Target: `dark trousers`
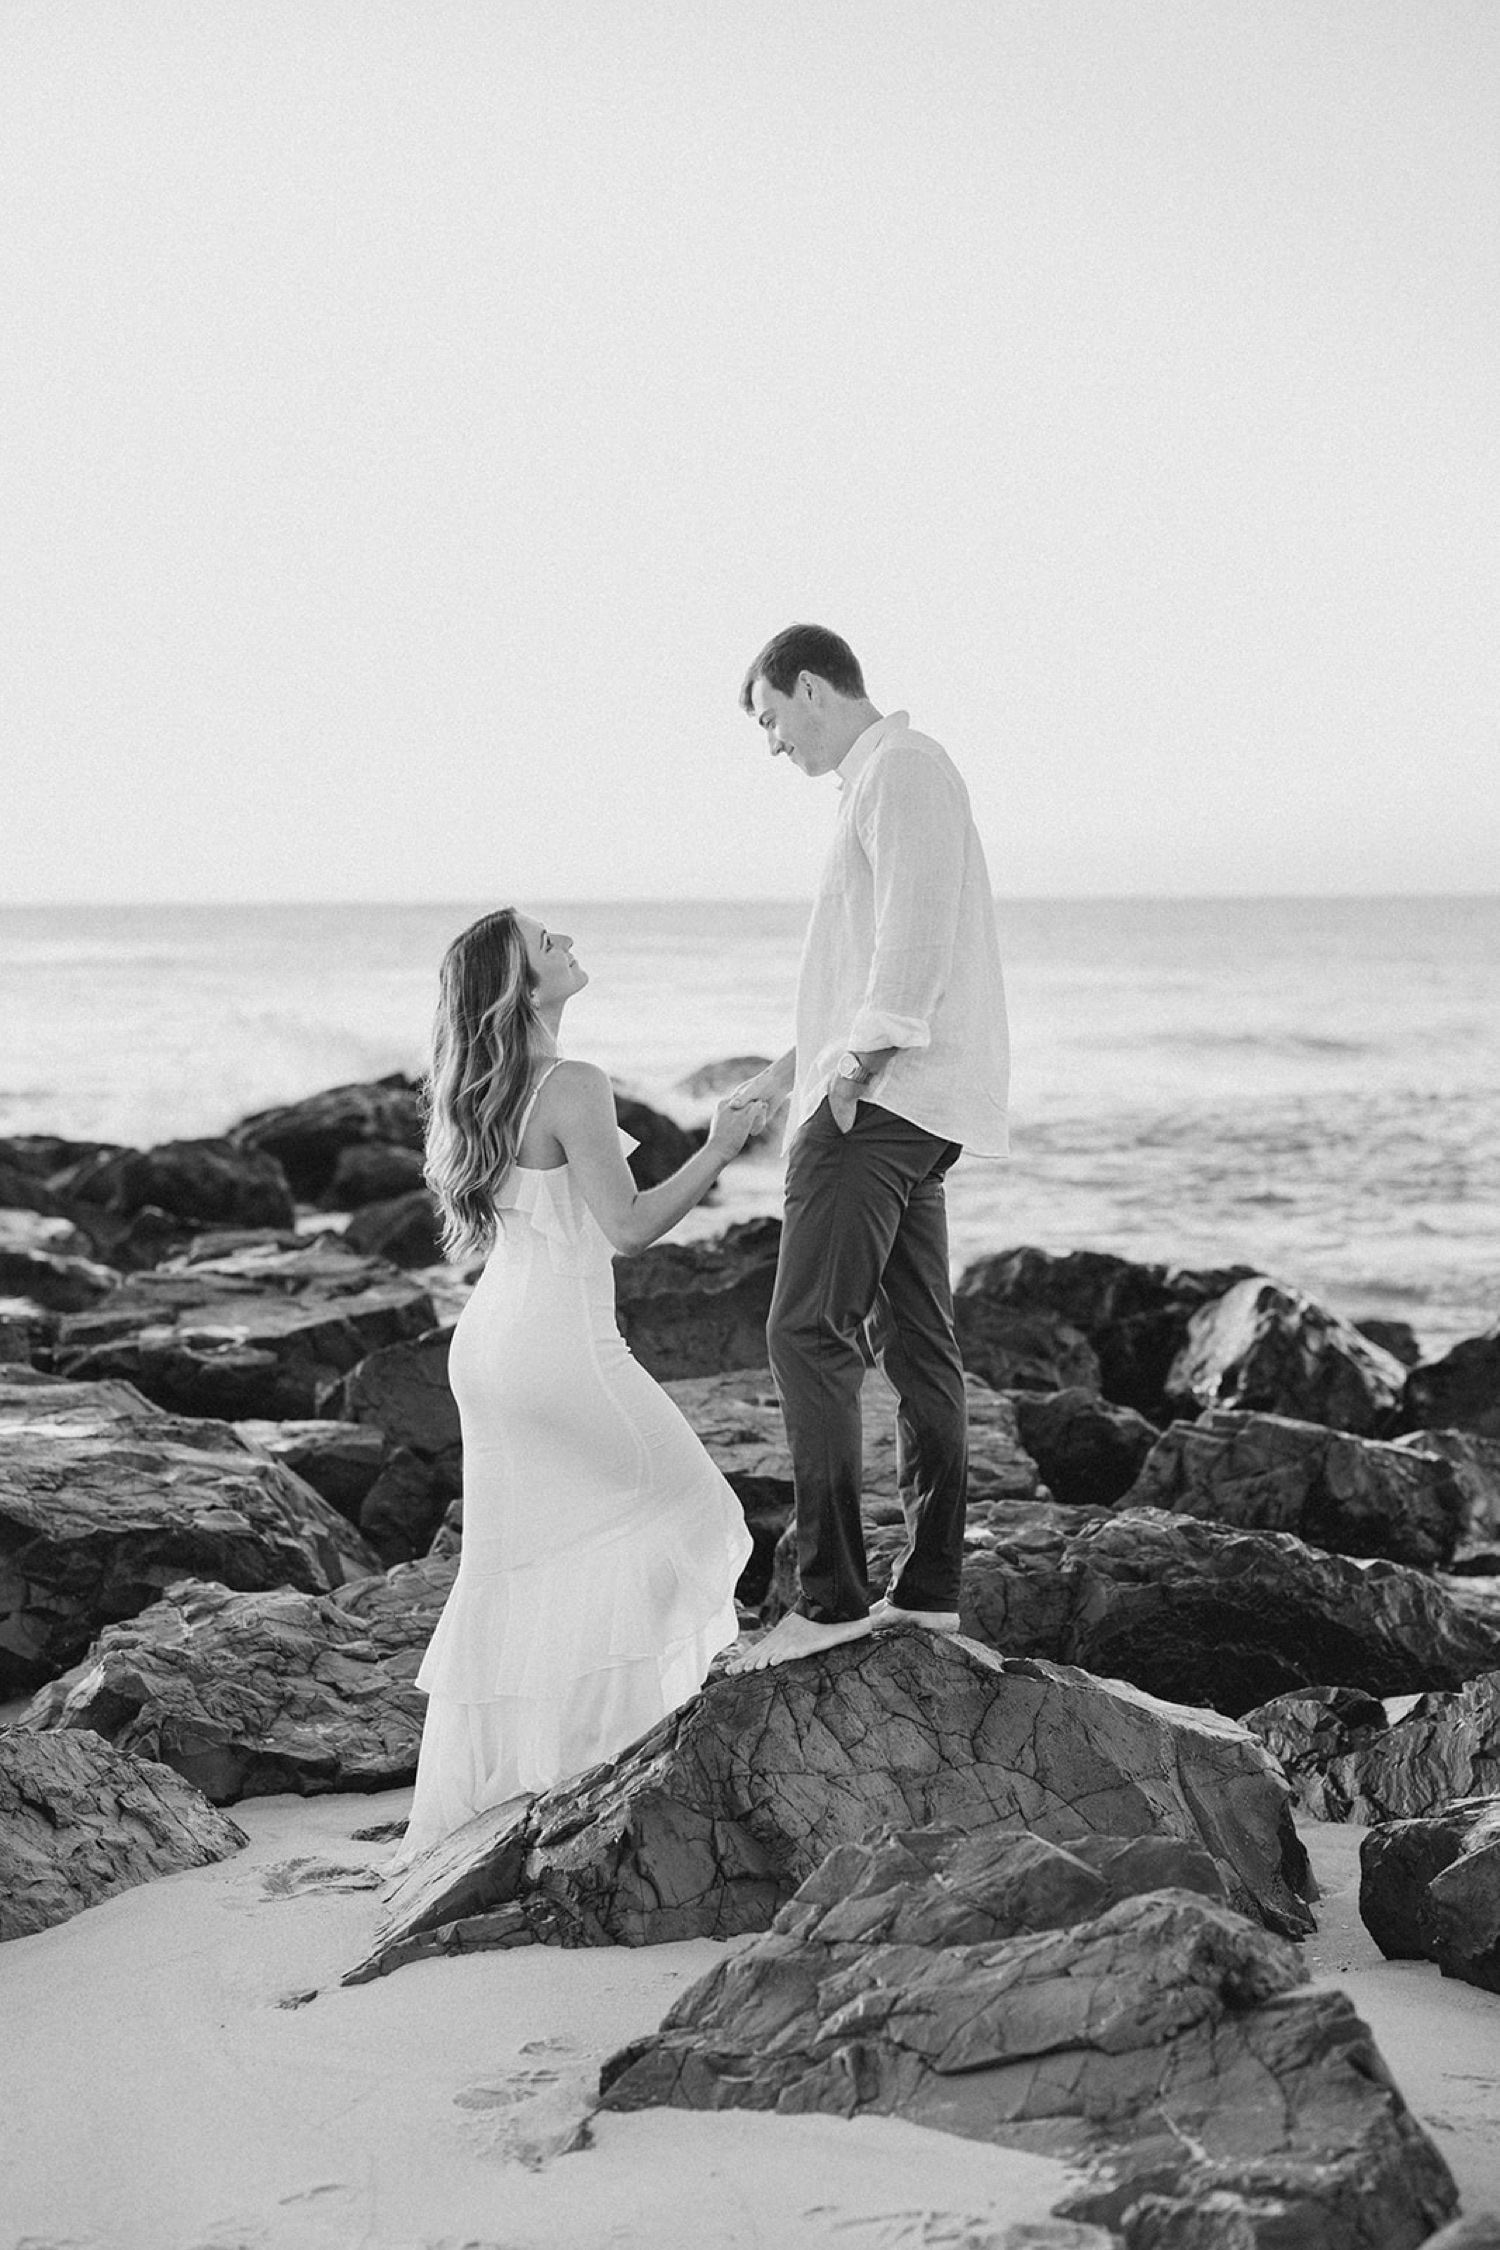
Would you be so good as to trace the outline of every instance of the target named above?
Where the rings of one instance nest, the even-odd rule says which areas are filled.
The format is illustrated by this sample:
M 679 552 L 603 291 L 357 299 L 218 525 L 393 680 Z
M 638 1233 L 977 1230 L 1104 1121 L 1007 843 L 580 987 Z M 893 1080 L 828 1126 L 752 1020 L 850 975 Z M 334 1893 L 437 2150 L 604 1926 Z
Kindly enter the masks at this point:
M 850 1133 L 840 1134 L 825 1098 L 794 1143 L 789 1163 L 777 1279 L 768 1326 L 769 1353 L 788 1433 L 794 1473 L 801 1612 L 823 1623 L 864 1617 L 869 1598 L 860 1506 L 862 1451 L 860 1392 L 866 1364 L 860 1340 L 865 1328 L 898 1398 L 898 1477 L 908 1541 L 890 1582 L 890 1599 L 905 1608 L 953 1610 L 958 1604 L 966 1494 L 967 1418 L 962 1365 L 954 1331 L 943 1182 L 960 1148 L 873 1103 L 860 1102 Z

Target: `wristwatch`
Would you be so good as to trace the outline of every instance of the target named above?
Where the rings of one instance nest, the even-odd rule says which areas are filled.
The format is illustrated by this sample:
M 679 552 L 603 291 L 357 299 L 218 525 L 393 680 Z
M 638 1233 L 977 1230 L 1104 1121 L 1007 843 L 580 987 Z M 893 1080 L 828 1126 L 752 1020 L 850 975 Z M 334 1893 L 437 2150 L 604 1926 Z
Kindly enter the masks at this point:
M 840 1058 L 836 1066 L 836 1075 L 842 1080 L 861 1083 L 867 1080 L 870 1074 L 858 1055 L 851 1051 L 846 1051 Z

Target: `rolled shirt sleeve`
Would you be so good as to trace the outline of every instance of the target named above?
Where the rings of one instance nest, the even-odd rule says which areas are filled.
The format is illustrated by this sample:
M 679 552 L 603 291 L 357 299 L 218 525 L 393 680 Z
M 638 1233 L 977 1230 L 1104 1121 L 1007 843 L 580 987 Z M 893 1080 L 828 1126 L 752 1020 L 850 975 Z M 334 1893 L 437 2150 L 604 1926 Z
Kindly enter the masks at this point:
M 931 1044 L 933 1018 L 949 985 L 960 914 L 960 891 L 968 816 L 966 801 L 944 768 L 917 749 L 893 746 L 882 759 L 858 808 L 855 826 L 871 867 L 875 927 L 873 951 L 865 993 L 850 1028 L 848 1046 L 857 1052 L 885 1048 L 920 1050 Z

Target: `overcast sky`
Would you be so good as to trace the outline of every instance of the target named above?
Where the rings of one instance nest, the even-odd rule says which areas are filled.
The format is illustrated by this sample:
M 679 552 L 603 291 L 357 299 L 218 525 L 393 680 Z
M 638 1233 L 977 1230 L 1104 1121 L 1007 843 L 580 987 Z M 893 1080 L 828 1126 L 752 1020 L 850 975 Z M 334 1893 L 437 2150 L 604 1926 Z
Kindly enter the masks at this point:
M 768 762 L 735 697 L 746 660 L 792 617 L 832 624 L 862 654 L 872 696 L 946 742 L 969 779 L 997 887 L 1008 893 L 1496 890 L 1500 871 L 1500 6 L 1475 0 L 191 0 L 0 0 L 0 889 L 8 900 L 805 895 L 833 817 L 835 789 Z

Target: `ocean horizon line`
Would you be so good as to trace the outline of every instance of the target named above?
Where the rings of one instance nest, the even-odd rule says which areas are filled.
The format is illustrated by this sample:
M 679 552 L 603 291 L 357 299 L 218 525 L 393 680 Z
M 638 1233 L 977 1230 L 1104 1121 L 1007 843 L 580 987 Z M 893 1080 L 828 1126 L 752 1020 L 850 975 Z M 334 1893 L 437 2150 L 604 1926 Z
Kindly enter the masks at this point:
M 1449 903 L 1492 903 L 1500 901 L 1500 885 L 1491 890 L 1379 889 L 1200 891 L 995 891 L 998 903 L 1026 905 L 1188 905 Z M 41 899 L 0 901 L 0 914 L 118 913 L 155 911 L 230 912 L 347 908 L 352 911 L 391 910 L 426 912 L 456 907 L 484 907 L 481 898 L 305 895 L 296 897 L 210 898 Z M 811 907 L 810 893 L 721 892 L 663 895 L 582 893 L 540 890 L 526 894 L 539 905 L 566 904 L 604 908 Z

